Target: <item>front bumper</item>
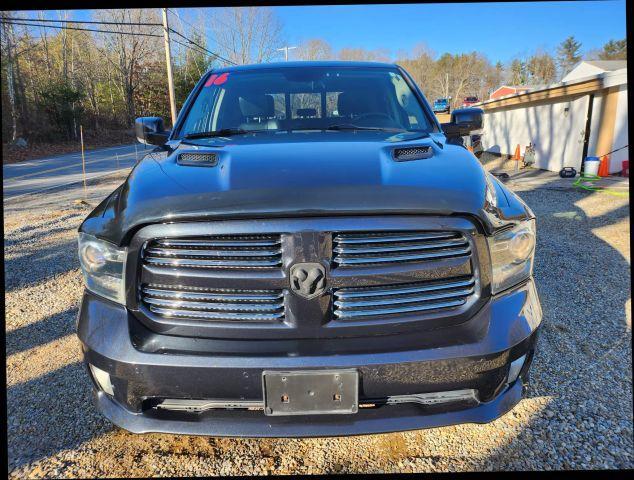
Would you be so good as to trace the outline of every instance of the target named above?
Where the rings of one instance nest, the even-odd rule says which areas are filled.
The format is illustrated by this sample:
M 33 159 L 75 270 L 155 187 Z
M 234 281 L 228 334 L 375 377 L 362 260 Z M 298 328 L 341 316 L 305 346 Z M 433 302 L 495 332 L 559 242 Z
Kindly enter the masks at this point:
M 100 411 L 116 425 L 136 433 L 156 432 L 241 437 L 300 437 L 369 434 L 434 427 L 468 422 L 483 423 L 491 421 L 507 412 L 520 400 L 541 321 L 541 309 L 532 279 L 523 285 L 494 298 L 470 320 L 486 325 L 477 342 L 416 350 L 314 356 L 200 355 L 169 353 L 148 353 L 135 348 L 129 329 L 130 315 L 126 309 L 88 293 L 84 295 L 77 329 L 85 361 L 109 373 L 114 387 L 114 399 L 95 387 L 95 400 Z M 267 417 L 262 411 L 218 409 L 199 413 L 160 411 L 151 407 L 153 399 L 200 399 L 262 400 L 261 374 L 263 370 L 337 369 L 356 368 L 360 375 L 360 404 L 363 399 L 474 388 L 479 393 L 479 403 L 469 406 L 453 404 L 429 406 L 407 403 L 360 409 L 357 414 Z M 507 384 L 510 363 L 523 355 L 527 358 L 518 380 Z

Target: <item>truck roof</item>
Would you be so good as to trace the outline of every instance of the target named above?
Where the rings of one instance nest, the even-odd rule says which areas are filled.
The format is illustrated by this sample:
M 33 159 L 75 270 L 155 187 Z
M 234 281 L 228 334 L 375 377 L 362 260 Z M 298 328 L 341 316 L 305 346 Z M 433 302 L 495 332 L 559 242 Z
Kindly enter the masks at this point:
M 380 68 L 395 68 L 396 64 L 391 63 L 360 61 L 289 61 L 287 62 L 277 62 L 256 64 L 240 65 L 227 66 L 219 68 L 213 68 L 209 70 L 215 73 L 223 72 L 246 71 L 285 68 L 310 67 L 345 67 Z

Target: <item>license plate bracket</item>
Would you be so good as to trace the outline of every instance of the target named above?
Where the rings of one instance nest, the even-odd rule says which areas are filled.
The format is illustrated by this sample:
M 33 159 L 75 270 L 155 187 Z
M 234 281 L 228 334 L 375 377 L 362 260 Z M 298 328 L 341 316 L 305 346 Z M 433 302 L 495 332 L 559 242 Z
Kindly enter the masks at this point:
M 262 375 L 264 406 L 264 413 L 271 416 L 292 415 L 338 414 L 350 414 L 358 412 L 358 371 L 354 369 L 339 369 L 337 370 L 295 371 L 264 371 Z

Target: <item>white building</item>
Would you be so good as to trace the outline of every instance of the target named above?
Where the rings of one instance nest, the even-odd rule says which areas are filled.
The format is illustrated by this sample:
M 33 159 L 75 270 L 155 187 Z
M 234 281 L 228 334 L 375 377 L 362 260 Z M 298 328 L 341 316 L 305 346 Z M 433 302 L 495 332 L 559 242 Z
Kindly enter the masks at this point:
M 562 82 L 568 82 L 579 79 L 597 75 L 609 72 L 627 68 L 627 60 L 589 60 L 587 61 L 582 61 L 573 68 L 567 75 L 562 78 Z
M 580 171 L 582 159 L 588 156 L 602 156 L 615 149 L 628 145 L 627 67 L 625 61 L 582 61 L 559 83 L 521 94 L 484 101 L 479 106 L 485 110 L 482 142 L 485 150 L 495 153 L 512 155 L 519 143 L 522 156 L 526 147 L 530 142 L 535 147 L 536 159 L 535 167 L 558 172 L 562 167 L 573 167 Z M 609 173 L 621 172 L 622 161 L 628 159 L 628 148 L 609 154 Z

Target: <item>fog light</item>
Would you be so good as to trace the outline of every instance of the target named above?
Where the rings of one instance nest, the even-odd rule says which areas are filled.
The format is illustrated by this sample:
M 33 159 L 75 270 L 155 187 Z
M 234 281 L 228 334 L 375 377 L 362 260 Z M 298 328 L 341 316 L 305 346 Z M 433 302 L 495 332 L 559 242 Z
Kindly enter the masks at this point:
M 514 382 L 518 377 L 523 365 L 526 358 L 526 354 L 523 355 L 511 363 L 509 370 L 507 382 L 509 384 Z
M 93 377 L 101 390 L 110 395 L 114 395 L 113 386 L 110 380 L 110 375 L 106 372 L 91 364 L 89 364 Z

